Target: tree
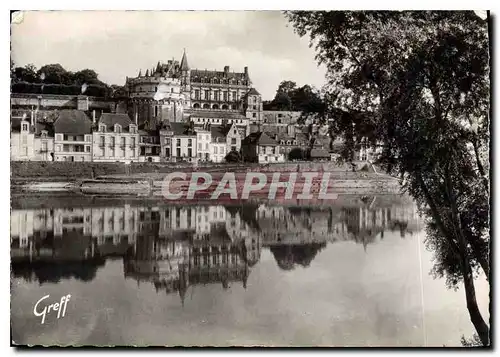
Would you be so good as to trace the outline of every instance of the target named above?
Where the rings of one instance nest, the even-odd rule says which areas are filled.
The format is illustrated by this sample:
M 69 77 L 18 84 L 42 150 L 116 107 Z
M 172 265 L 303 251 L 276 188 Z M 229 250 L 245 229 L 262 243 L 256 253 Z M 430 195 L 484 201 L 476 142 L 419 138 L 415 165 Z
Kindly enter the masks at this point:
M 436 261 L 433 271 L 436 275 L 446 277 L 448 286 L 455 287 L 463 283 L 469 316 L 483 345 L 489 345 L 489 328 L 479 311 L 475 294 L 474 279 L 482 270 L 489 282 L 489 176 L 487 165 L 487 151 L 489 144 L 489 61 L 487 24 L 471 11 L 426 11 L 320 12 L 292 11 L 285 14 L 300 36 L 308 34 L 316 49 L 318 62 L 326 64 L 328 71 L 328 82 L 325 111 L 320 116 L 335 118 L 331 130 L 345 140 L 343 156 L 347 158 L 363 139 L 372 145 L 382 141 L 384 149 L 379 162 L 389 173 L 400 176 L 404 188 L 414 197 L 422 211 L 429 217 L 426 244 L 434 253 Z
M 98 74 L 93 70 L 89 69 L 85 69 L 79 71 L 72 74 L 72 82 L 78 85 L 81 85 L 85 83 L 88 84 L 103 84 L 98 78 Z
M 35 83 L 39 82 L 39 77 L 37 73 L 36 68 L 33 64 L 29 64 L 24 67 L 17 67 L 13 69 L 13 78 L 14 82 L 24 82 Z
M 288 156 L 288 160 L 304 160 L 305 156 L 305 152 L 300 148 L 294 148 L 289 152 Z
M 72 73 L 67 71 L 59 64 L 48 64 L 50 65 L 45 65 L 40 68 L 37 73 L 39 78 L 43 75 L 44 79 L 44 83 L 51 84 L 67 84 L 65 85 L 73 84 Z
M 236 151 L 232 150 L 226 155 L 225 160 L 226 162 L 233 163 L 237 163 L 242 161 L 242 157 L 240 153 Z

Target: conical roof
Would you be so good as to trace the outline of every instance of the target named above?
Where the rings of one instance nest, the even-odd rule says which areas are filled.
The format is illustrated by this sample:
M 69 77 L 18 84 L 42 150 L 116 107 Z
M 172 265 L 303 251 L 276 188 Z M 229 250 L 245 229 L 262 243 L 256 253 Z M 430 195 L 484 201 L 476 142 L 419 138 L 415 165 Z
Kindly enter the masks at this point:
M 187 56 L 185 50 L 184 51 L 181 62 L 180 66 L 180 70 L 183 71 L 188 71 L 189 69 L 188 61 L 187 60 Z

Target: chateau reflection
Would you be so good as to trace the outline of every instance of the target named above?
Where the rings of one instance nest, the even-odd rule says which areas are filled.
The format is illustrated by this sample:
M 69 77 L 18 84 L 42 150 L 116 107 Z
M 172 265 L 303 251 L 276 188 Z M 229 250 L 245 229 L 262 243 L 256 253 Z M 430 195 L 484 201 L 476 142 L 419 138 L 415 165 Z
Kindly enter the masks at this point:
M 148 207 L 125 204 L 121 206 L 11 210 L 11 246 L 12 274 L 28 281 L 53 282 L 71 278 L 88 281 L 94 278 L 98 269 L 104 266 L 107 258 L 118 257 L 123 259 L 124 276 L 138 283 L 152 284 L 158 292 L 178 293 L 183 301 L 188 287 L 203 284 L 219 284 L 225 290 L 238 283 L 245 288 L 251 269 L 259 261 L 262 248 L 269 249 L 281 270 L 291 270 L 297 267 L 307 267 L 327 244 L 339 241 L 350 241 L 367 246 L 384 237 L 384 232 L 397 231 L 403 237 L 421 229 L 415 204 L 389 204 L 380 205 L 362 204 L 347 206 L 340 205 L 327 207 L 290 207 L 266 204 L 169 206 L 163 205 Z

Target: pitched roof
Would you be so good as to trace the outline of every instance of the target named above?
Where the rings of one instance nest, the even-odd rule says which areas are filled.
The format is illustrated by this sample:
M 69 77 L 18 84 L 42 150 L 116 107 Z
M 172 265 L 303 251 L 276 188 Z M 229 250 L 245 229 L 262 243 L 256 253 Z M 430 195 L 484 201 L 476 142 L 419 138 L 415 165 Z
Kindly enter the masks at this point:
M 181 61 L 180 68 L 181 71 L 185 71 L 189 70 L 189 67 L 187 59 L 186 52 L 184 51 Z
M 247 92 L 248 97 L 250 95 L 260 95 L 260 94 L 256 89 L 252 87 L 248 93 Z
M 108 130 L 113 130 L 115 124 L 119 124 L 124 129 L 128 128 L 130 124 L 134 124 L 130 118 L 127 114 L 105 113 L 103 113 L 100 118 L 99 121 L 99 125 L 104 124 Z
M 186 124 L 188 123 L 178 122 L 172 122 L 168 124 L 167 125 L 167 129 L 169 125 L 170 126 L 170 130 L 173 131 L 174 135 L 196 135 L 196 133 L 194 132 L 190 134 L 188 133 L 189 125 Z
M 248 135 L 242 142 L 242 144 L 249 144 L 266 145 L 270 145 L 275 146 L 279 144 L 273 139 L 269 137 L 266 133 L 262 132 L 256 132 Z
M 213 71 L 196 69 L 192 69 L 194 70 L 191 70 L 191 79 L 193 80 L 194 77 L 202 77 L 200 78 L 206 77 L 210 78 L 215 77 L 222 78 L 243 79 L 241 80 L 245 79 L 245 73 L 243 72 L 235 72 Z
M 80 135 L 87 134 L 91 134 L 92 130 L 92 121 L 88 117 L 84 111 L 76 110 L 60 110 L 57 114 L 57 118 L 54 123 L 54 131 L 57 133 L 73 134 Z
M 249 119 L 242 115 L 243 114 L 237 112 L 223 111 L 210 111 L 196 110 L 191 113 L 191 117 L 198 118 L 203 118 L 236 119 Z
M 330 155 L 328 151 L 324 149 L 319 149 L 313 148 L 310 153 L 311 158 L 323 158 L 330 157 Z

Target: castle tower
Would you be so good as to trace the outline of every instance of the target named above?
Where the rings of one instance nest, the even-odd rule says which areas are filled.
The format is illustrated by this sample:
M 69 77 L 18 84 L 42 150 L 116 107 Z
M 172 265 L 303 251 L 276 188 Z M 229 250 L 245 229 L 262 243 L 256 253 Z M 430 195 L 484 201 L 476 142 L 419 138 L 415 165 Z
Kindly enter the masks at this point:
M 184 49 L 183 55 L 181 60 L 180 69 L 182 93 L 184 94 L 184 96 L 186 103 L 186 108 L 190 108 L 191 106 L 191 87 L 190 72 L 191 72 L 188 64 L 187 57 L 185 50 Z

